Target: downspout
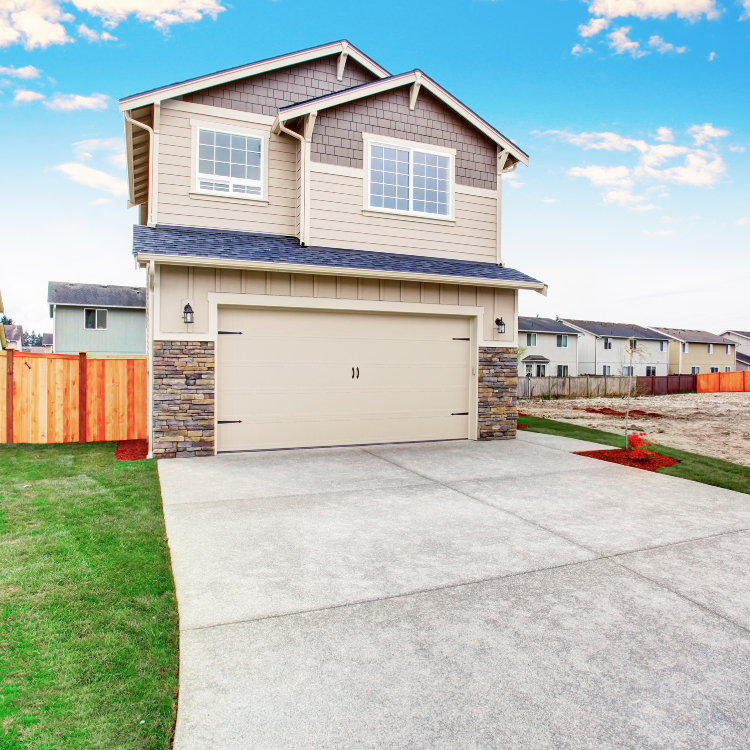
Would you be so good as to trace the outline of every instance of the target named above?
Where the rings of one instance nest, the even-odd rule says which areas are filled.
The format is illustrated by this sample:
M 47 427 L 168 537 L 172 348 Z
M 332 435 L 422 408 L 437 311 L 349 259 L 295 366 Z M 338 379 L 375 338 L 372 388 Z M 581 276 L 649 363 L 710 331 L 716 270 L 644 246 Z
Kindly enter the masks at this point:
M 306 171 L 307 167 L 306 158 L 306 141 L 304 135 L 295 132 L 287 128 L 278 114 L 272 130 L 282 132 L 300 141 L 300 213 L 299 240 L 301 245 L 307 245 L 307 238 L 305 230 L 305 222 L 306 202 L 307 198 L 306 191 Z
M 148 201 L 147 222 L 148 226 L 155 226 L 155 222 L 152 214 L 153 196 L 153 192 L 155 188 L 153 181 L 154 149 L 154 130 L 150 127 L 130 117 L 126 110 L 123 114 L 125 120 L 134 126 L 147 130 L 149 134 L 149 186 Z
M 155 273 L 155 261 L 149 261 L 147 276 L 148 280 L 147 289 L 148 300 L 147 313 L 147 386 L 148 390 L 147 399 L 147 424 L 148 458 L 153 458 L 153 403 L 154 395 L 153 384 L 154 380 L 153 363 L 153 355 L 155 295 L 154 291 Z

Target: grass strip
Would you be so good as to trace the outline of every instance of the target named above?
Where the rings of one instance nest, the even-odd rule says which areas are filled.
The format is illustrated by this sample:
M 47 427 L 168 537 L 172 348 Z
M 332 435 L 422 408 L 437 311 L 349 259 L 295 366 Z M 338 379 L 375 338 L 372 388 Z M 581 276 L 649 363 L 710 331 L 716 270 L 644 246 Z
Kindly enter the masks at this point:
M 0 445 L 0 748 L 32 748 L 39 750 L 66 748 L 168 749 L 175 721 L 178 671 L 178 617 L 155 461 L 115 462 L 115 443 L 53 445 Z
M 750 468 L 726 461 L 673 448 L 655 443 L 656 452 L 682 462 L 674 466 L 658 469 L 657 472 L 744 493 L 750 494 Z M 624 436 L 591 428 L 538 417 L 525 416 L 519 418 L 519 423 L 528 425 L 531 431 L 583 440 L 613 447 L 625 448 Z

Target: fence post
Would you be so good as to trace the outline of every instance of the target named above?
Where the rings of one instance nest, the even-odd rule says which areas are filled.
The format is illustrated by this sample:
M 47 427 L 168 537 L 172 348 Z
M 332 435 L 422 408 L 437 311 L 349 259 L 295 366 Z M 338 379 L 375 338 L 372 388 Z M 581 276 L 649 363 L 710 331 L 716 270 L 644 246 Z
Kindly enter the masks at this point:
M 14 349 L 6 349 L 7 364 L 6 387 L 6 441 L 9 445 L 13 443 L 13 400 L 14 384 L 13 380 L 14 364 Z
M 86 352 L 79 352 L 79 398 L 78 402 L 79 412 L 79 443 L 86 443 L 87 413 L 87 357 Z

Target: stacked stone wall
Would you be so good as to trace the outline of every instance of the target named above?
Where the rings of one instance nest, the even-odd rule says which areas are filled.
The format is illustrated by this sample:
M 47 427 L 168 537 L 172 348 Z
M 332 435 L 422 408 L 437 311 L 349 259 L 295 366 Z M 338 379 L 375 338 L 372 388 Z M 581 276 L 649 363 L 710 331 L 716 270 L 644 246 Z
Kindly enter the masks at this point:
M 215 362 L 215 342 L 155 341 L 154 345 L 153 372 L 153 442 L 152 451 L 155 458 L 164 458 L 206 456 L 214 454 Z
M 516 435 L 518 414 L 517 403 L 518 381 L 517 348 L 479 347 L 478 419 L 478 436 L 480 440 L 493 439 L 513 439 Z

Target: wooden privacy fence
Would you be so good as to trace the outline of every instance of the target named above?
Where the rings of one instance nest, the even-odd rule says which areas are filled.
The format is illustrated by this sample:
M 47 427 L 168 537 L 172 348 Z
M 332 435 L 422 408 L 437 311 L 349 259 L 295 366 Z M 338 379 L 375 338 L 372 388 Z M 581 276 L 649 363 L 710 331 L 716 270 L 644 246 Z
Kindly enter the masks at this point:
M 646 377 L 638 376 L 631 378 L 624 376 L 583 375 L 566 377 L 519 377 L 518 397 L 522 399 L 545 399 L 611 397 L 623 397 L 628 395 L 628 390 L 632 388 L 632 395 L 656 395 L 696 391 L 696 376 L 652 376 Z
M 746 392 L 750 391 L 750 371 L 734 371 L 736 372 L 713 373 L 701 374 L 697 375 L 697 392 Z
M 99 356 L 26 353 L 9 350 L 0 352 L 0 443 L 48 443 L 87 442 L 146 438 L 146 397 L 147 393 L 146 356 Z

